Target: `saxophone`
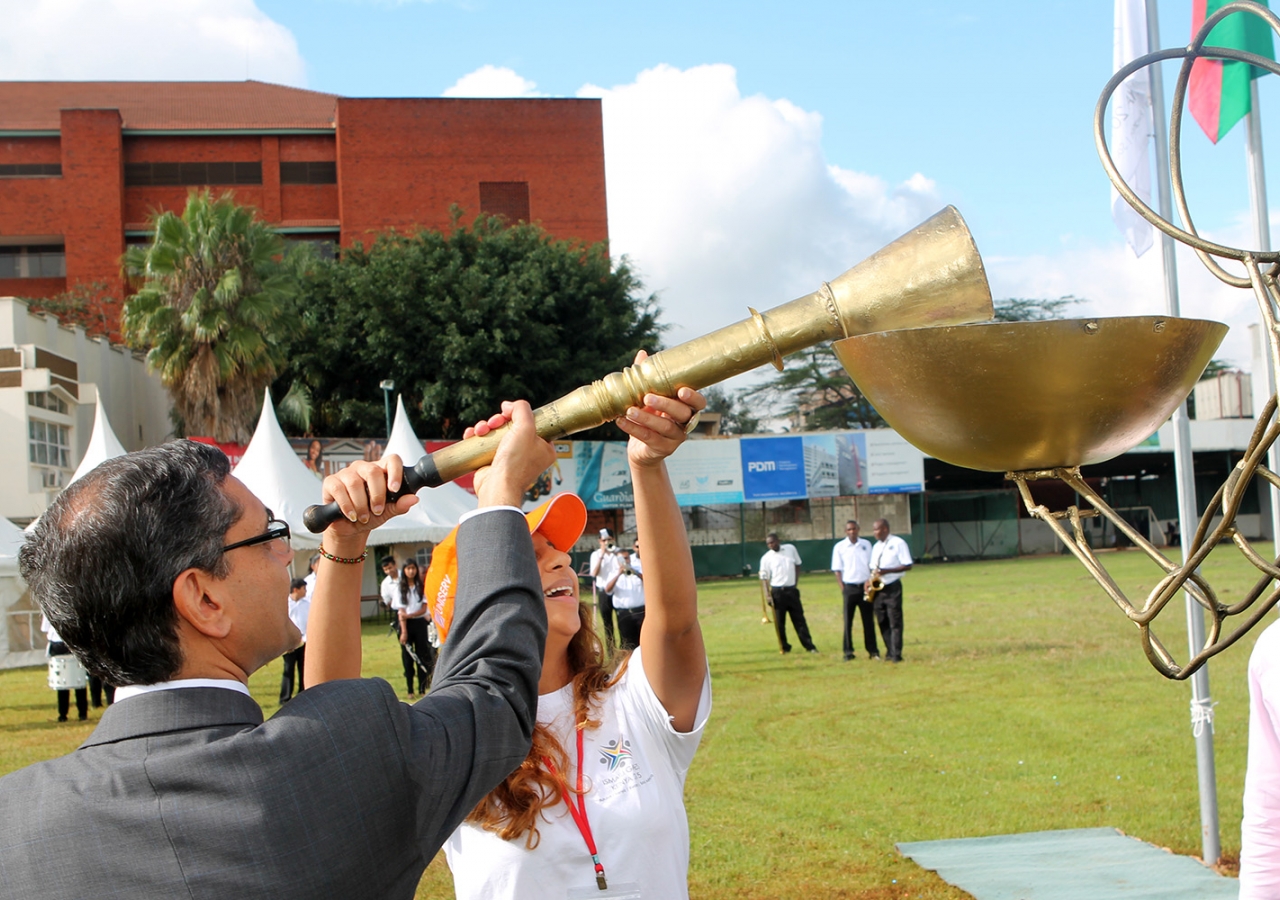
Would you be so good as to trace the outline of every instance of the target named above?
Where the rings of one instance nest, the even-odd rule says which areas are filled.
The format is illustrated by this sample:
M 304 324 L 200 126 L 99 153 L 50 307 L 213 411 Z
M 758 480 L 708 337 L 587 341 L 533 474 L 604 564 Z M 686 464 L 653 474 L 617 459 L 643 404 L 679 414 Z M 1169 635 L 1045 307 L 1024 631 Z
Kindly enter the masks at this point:
M 864 601 L 869 602 L 873 602 L 876 594 L 884 588 L 884 583 L 882 579 L 879 575 L 874 575 L 864 584 Z

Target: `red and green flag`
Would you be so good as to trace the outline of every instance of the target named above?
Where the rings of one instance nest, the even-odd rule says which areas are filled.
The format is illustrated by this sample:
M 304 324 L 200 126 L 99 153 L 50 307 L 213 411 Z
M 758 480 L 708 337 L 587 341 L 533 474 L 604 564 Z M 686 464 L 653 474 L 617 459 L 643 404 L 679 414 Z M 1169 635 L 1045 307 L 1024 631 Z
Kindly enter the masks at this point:
M 1251 80 L 1267 73 L 1263 70 L 1245 63 L 1201 58 L 1194 62 L 1189 84 L 1189 106 L 1193 116 L 1211 141 L 1216 143 L 1242 118 L 1251 111 Z M 1214 27 L 1204 45 L 1245 51 L 1274 60 L 1272 31 L 1264 19 L 1249 13 L 1232 13 Z M 1208 17 L 1227 4 L 1231 0 L 1192 0 L 1192 34 L 1198 31 Z M 1261 5 L 1268 6 L 1267 0 L 1260 0 Z

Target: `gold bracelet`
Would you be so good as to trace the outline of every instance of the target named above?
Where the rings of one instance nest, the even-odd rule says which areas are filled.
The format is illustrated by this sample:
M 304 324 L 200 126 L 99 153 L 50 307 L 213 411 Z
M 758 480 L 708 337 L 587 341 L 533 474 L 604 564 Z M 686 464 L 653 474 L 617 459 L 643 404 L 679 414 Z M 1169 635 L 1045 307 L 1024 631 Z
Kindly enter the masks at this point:
M 345 558 L 334 555 L 326 551 L 322 544 L 319 548 L 319 554 L 324 558 L 337 563 L 344 564 L 357 564 L 361 563 L 366 559 L 368 552 L 367 547 L 358 557 L 350 558 Z

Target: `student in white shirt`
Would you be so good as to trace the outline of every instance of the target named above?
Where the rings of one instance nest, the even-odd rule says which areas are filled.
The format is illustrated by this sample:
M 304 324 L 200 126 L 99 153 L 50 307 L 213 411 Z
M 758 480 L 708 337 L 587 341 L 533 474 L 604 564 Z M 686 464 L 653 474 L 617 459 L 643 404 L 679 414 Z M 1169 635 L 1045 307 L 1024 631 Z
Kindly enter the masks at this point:
M 797 574 L 802 562 L 797 549 L 793 544 L 781 544 L 777 533 L 769 533 L 766 538 L 768 550 L 761 558 L 758 577 L 769 585 L 771 604 L 774 609 L 774 621 L 781 653 L 786 654 L 792 649 L 786 635 L 786 618 L 789 614 L 798 639 L 807 652 L 814 653 L 818 651 L 811 638 L 805 617 L 797 582 Z
M 295 578 L 291 583 L 289 595 L 288 616 L 300 632 L 300 642 L 297 647 L 283 654 L 283 671 L 279 701 L 282 706 L 294 696 L 295 668 L 297 677 L 297 692 L 302 693 L 305 689 L 305 678 L 304 674 L 306 633 L 311 602 L 306 598 L 307 588 L 305 580 Z
M 612 597 L 613 608 L 617 616 L 619 645 L 624 650 L 634 650 L 639 644 L 645 613 L 644 585 L 641 570 L 632 565 L 631 552 L 625 548 L 619 548 L 614 552 L 616 573 L 607 585 L 607 591 Z
M 873 532 L 878 542 L 873 548 L 870 561 L 872 579 L 879 578 L 885 586 L 876 594 L 873 605 L 876 618 L 886 645 L 886 659 L 892 663 L 902 662 L 903 624 L 902 604 L 903 600 L 902 575 L 913 567 L 913 562 L 909 549 L 903 539 L 890 533 L 889 521 L 882 518 L 873 522 Z
M 413 676 L 416 671 L 418 682 L 418 694 L 426 696 L 436 661 L 436 653 L 430 642 L 426 616 L 428 611 L 424 602 L 423 577 L 416 560 L 411 558 L 403 564 L 397 588 L 398 594 L 396 607 L 399 620 L 401 651 L 408 696 L 413 697 Z
M 380 561 L 380 567 L 384 574 L 379 590 L 382 603 L 392 615 L 393 623 L 396 619 L 394 602 L 398 593 L 399 572 L 394 555 L 385 555 Z
M 606 651 L 611 655 L 616 647 L 614 624 L 615 615 L 612 596 L 608 586 L 618 569 L 617 558 L 613 553 L 615 535 L 609 528 L 601 528 L 598 534 L 599 547 L 592 552 L 589 561 L 589 573 L 593 580 L 593 592 L 595 603 L 603 624 Z
M 685 777 L 710 711 L 710 683 L 696 606 L 696 586 L 690 548 L 664 461 L 685 439 L 685 427 L 706 403 L 699 393 L 682 387 L 679 401 L 646 394 L 644 409 L 632 408 L 617 424 L 631 436 L 627 450 L 635 493 L 637 529 L 647 549 L 645 583 L 647 612 L 638 647 L 610 672 L 602 646 L 591 626 L 591 607 L 578 601 L 578 583 L 568 552 L 585 526 L 585 508 L 575 496 L 563 493 L 528 515 L 543 576 L 549 624 L 533 748 L 523 764 L 481 803 L 445 845 L 458 900 L 536 900 L 583 896 L 621 896 L 676 900 L 688 897 L 689 831 L 682 798 Z M 576 512 L 572 523 L 564 524 L 571 506 Z
M 843 652 L 845 662 L 855 658 L 852 630 L 853 620 L 859 612 L 862 619 L 864 646 L 871 659 L 880 660 L 872 602 L 865 601 L 865 584 L 870 574 L 871 543 L 859 536 L 859 524 L 854 520 L 848 520 L 845 529 L 846 537 L 833 547 L 831 566 L 842 592 L 843 622 Z

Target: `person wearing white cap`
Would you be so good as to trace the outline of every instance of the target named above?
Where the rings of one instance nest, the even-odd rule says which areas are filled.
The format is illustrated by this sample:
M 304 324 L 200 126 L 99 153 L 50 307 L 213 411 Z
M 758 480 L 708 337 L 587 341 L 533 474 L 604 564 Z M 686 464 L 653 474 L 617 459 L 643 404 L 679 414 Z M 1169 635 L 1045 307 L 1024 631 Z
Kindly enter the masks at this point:
M 592 552 L 589 562 L 589 573 L 593 580 L 593 591 L 596 607 L 599 612 L 603 625 L 606 651 L 611 654 L 616 646 L 614 625 L 615 611 L 613 603 L 612 589 L 609 587 L 619 570 L 617 559 L 613 552 L 615 535 L 609 528 L 600 528 L 598 535 L 599 547 Z

